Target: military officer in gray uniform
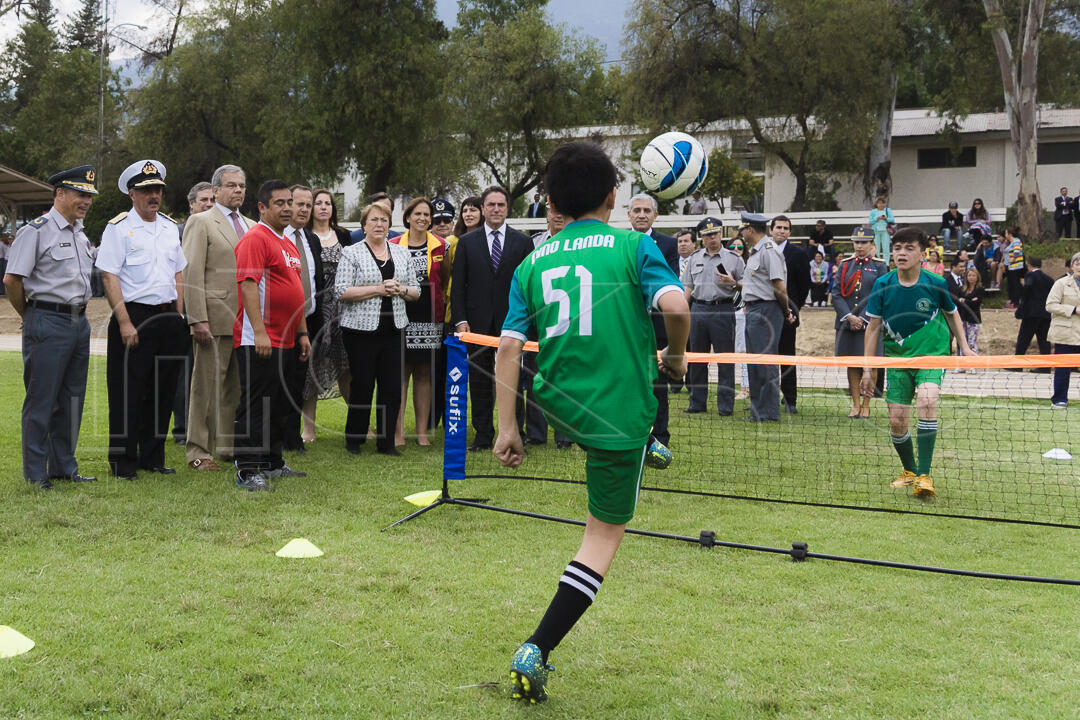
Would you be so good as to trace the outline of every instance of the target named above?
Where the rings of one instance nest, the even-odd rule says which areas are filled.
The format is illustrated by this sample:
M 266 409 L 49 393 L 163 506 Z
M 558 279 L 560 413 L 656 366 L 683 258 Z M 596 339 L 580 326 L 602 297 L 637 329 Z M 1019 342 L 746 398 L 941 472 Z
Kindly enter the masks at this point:
M 176 471 L 165 466 L 165 443 L 178 374 L 185 359 L 190 335 L 183 317 L 182 272 L 186 264 L 176 223 L 159 212 L 166 169 L 156 160 L 144 160 L 131 164 L 119 177 L 118 188 L 130 197 L 134 207 L 110 220 L 103 233 L 95 264 L 102 272 L 107 297 L 113 312 L 107 331 L 107 378 L 110 434 L 109 463 L 115 476 L 133 481 L 139 468 L 168 476 Z
M 855 250 L 854 256 L 843 261 L 837 274 L 832 292 L 833 305 L 836 313 L 835 328 L 835 356 L 863 356 L 865 329 L 869 321 L 865 311 L 874 283 L 888 272 L 888 265 L 874 256 L 874 231 L 867 227 L 858 227 L 852 233 L 851 239 Z M 861 396 L 862 367 L 856 366 L 847 368 L 849 391 L 854 406 L 848 418 L 868 418 L 870 414 L 870 397 Z M 883 335 L 879 340 L 878 355 L 883 355 Z M 873 371 L 875 383 L 878 379 L 878 369 Z
M 696 228 L 704 246 L 688 257 L 681 279 L 686 297 L 691 309 L 691 323 L 688 349 L 693 352 L 735 352 L 735 302 L 738 296 L 738 283 L 743 277 L 745 264 L 741 256 L 722 246 L 722 221 L 712 216 L 703 219 Z M 706 412 L 708 389 L 708 365 L 704 363 L 690 363 L 686 383 L 689 390 L 689 406 L 684 412 L 693 414 Z M 718 364 L 717 407 L 720 416 L 729 416 L 733 413 L 734 395 L 734 364 Z
M 91 295 L 90 274 L 94 255 L 82 224 L 96 191 L 94 168 L 88 165 L 54 174 L 48 181 L 54 188 L 54 202 L 49 212 L 20 228 L 13 244 L 3 281 L 11 305 L 23 319 L 22 338 L 25 396 L 21 416 L 23 473 L 25 479 L 40 490 L 52 490 L 51 480 L 60 478 L 84 483 L 97 478 L 80 475 L 74 455 L 81 423 L 88 374 L 90 326 L 84 313 Z
M 746 309 L 746 342 L 747 354 L 776 354 L 783 322 L 793 323 L 796 317 L 790 307 L 786 288 L 787 270 L 784 257 L 767 233 L 768 219 L 763 215 L 752 213 L 741 213 L 740 234 L 750 250 L 742 283 L 742 292 Z M 751 413 L 747 420 L 753 422 L 774 422 L 779 420 L 779 365 L 748 364 L 750 389 Z

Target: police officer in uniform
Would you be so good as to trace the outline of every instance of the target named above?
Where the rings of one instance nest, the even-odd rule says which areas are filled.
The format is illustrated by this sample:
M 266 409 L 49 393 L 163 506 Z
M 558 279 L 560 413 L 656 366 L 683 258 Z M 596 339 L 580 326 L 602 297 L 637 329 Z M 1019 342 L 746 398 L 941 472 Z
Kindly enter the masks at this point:
M 51 480 L 60 478 L 82 483 L 97 479 L 79 474 L 74 455 L 81 423 L 88 369 L 90 328 L 84 312 L 91 295 L 90 274 L 94 254 L 81 222 L 97 193 L 94 168 L 86 165 L 55 174 L 47 180 L 54 188 L 53 208 L 20 229 L 11 248 L 4 283 L 10 303 L 23 320 L 22 333 L 25 397 L 21 415 L 23 477 L 40 490 L 52 490 Z
M 767 232 L 768 218 L 757 213 L 741 213 L 740 234 L 750 249 L 742 285 L 742 293 L 746 308 L 746 350 L 752 354 L 776 354 L 783 323 L 794 323 L 795 316 L 789 305 L 786 287 L 787 269 L 784 257 Z M 774 422 L 779 420 L 779 365 L 749 364 L 748 370 L 750 386 L 751 414 L 746 420 L 753 422 Z
M 743 278 L 745 263 L 739 255 L 722 245 L 722 222 L 711 216 L 703 219 L 696 228 L 698 236 L 702 238 L 704 247 L 689 255 L 681 278 L 691 310 L 689 350 L 693 352 L 735 352 L 735 304 L 738 294 L 738 282 Z M 706 412 L 708 389 L 708 365 L 704 363 L 690 363 L 686 382 L 689 392 L 689 406 L 684 412 L 693 414 Z M 734 395 L 734 364 L 719 364 L 718 368 L 717 407 L 720 416 L 729 416 L 733 413 Z
M 170 475 L 176 471 L 165 466 L 165 442 L 178 373 L 186 356 L 188 333 L 183 317 L 182 272 L 186 264 L 176 223 L 159 212 L 166 170 L 158 160 L 144 160 L 131 164 L 121 175 L 117 187 L 132 199 L 133 209 L 111 219 L 103 234 L 95 265 L 102 271 L 106 294 L 113 311 L 108 328 L 107 351 L 107 375 L 110 435 L 109 462 L 113 474 L 133 481 L 139 469 Z

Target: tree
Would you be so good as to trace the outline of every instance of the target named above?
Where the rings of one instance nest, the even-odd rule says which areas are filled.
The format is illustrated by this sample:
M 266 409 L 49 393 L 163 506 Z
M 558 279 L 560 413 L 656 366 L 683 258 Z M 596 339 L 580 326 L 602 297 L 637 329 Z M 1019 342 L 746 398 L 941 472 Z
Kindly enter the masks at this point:
M 508 189 L 512 202 L 528 193 L 540 184 L 548 157 L 573 126 L 593 122 L 604 115 L 609 90 L 602 67 L 602 54 L 597 42 L 574 35 L 563 26 L 552 26 L 543 12 L 547 0 L 461 0 L 457 26 L 448 48 L 449 72 L 444 82 L 450 93 L 455 130 L 474 162 L 478 162 L 496 182 Z
M 69 50 L 78 48 L 94 52 L 99 51 L 103 31 L 100 0 L 83 0 L 79 12 L 65 23 L 64 28 L 65 46 Z
M 983 0 L 990 27 L 1004 92 L 1005 110 L 1009 120 L 1013 150 L 1019 174 L 1018 223 L 1025 236 L 1031 238 L 1038 237 L 1040 231 L 1039 224 L 1042 213 L 1042 203 L 1038 188 L 1036 168 L 1037 164 L 1038 78 L 1039 45 L 1046 9 L 1046 0 L 1026 0 L 1020 4 L 1024 12 L 1017 32 L 1018 46 L 1014 50 L 1002 0 Z
M 722 149 L 717 147 L 709 155 L 709 169 L 707 177 L 700 187 L 703 195 L 718 203 L 720 212 L 725 212 L 724 198 L 731 198 L 733 203 L 739 202 L 745 206 L 756 206 L 756 202 L 764 192 L 764 179 L 743 168 Z
M 629 73 L 625 103 L 630 120 L 643 121 L 653 127 L 679 122 L 704 124 L 721 118 L 743 117 L 762 150 L 777 157 L 794 175 L 797 187 L 789 209 L 797 212 L 805 207 L 808 176 L 813 172 L 859 171 L 867 164 L 866 148 L 879 112 L 880 98 L 889 91 L 886 81 L 865 68 L 878 68 L 889 55 L 894 18 L 884 0 L 637 0 L 628 29 Z
M 4 90 L 5 100 L 11 101 L 5 109 L 8 117 L 27 105 L 34 96 L 41 78 L 56 47 L 56 37 L 52 25 L 55 13 L 50 0 L 28 0 L 26 18 L 16 37 L 8 42 L 4 55 L 4 71 L 0 76 L 10 77 L 10 83 Z

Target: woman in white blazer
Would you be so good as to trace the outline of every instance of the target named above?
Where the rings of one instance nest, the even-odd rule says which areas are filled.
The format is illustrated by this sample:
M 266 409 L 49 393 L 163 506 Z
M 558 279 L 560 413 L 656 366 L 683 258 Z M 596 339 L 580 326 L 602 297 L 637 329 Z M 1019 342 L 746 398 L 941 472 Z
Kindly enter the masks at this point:
M 352 379 L 348 401 L 348 411 L 345 432 L 346 450 L 357 455 L 366 438 L 370 424 L 372 394 L 377 383 L 376 409 L 376 443 L 378 453 L 394 456 L 401 455 L 394 447 L 393 435 L 401 402 L 403 331 L 408 322 L 404 302 L 420 298 L 419 284 L 406 247 L 385 242 L 391 219 L 388 209 L 378 204 L 370 204 L 362 210 L 361 221 L 365 234 L 364 241 L 345 247 L 335 276 L 334 293 L 340 304 L 340 327 Z
M 1072 256 L 1069 265 L 1069 273 L 1055 282 L 1048 295 L 1045 307 L 1052 317 L 1047 338 L 1054 344 L 1054 354 L 1080 353 L 1080 292 L 1080 251 Z M 1055 368 L 1053 383 L 1053 394 L 1051 400 L 1053 408 L 1062 409 L 1067 407 L 1068 392 L 1072 367 L 1067 367 Z

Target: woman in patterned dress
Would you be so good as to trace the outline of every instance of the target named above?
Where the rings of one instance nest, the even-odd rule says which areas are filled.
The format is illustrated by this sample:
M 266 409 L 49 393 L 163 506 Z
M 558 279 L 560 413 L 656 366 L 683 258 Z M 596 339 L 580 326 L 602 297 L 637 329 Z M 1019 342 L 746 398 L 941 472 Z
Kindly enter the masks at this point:
M 317 400 L 349 396 L 349 371 L 339 324 L 339 303 L 332 293 L 328 292 L 323 301 L 323 325 L 318 337 L 311 338 L 312 354 L 305 385 L 302 438 L 306 444 L 315 441 L 315 423 Z M 313 192 L 313 211 L 307 226 L 319 239 L 325 287 L 332 288 L 343 249 L 351 244 L 350 232 L 338 225 L 332 191 L 320 187 Z
M 404 234 L 389 241 L 407 247 L 416 276 L 420 279 L 421 294 L 419 298 L 405 304 L 409 322 L 405 330 L 404 370 L 402 381 L 401 408 L 397 420 L 395 445 L 405 445 L 404 417 L 408 392 L 409 377 L 413 378 L 413 400 L 417 441 L 420 446 L 429 446 L 428 423 L 432 400 L 432 367 L 434 353 L 441 346 L 445 308 L 443 291 L 447 283 L 449 264 L 446 260 L 446 241 L 429 231 L 433 210 L 429 199 L 422 196 L 411 200 L 403 211 L 403 220 L 407 229 Z

